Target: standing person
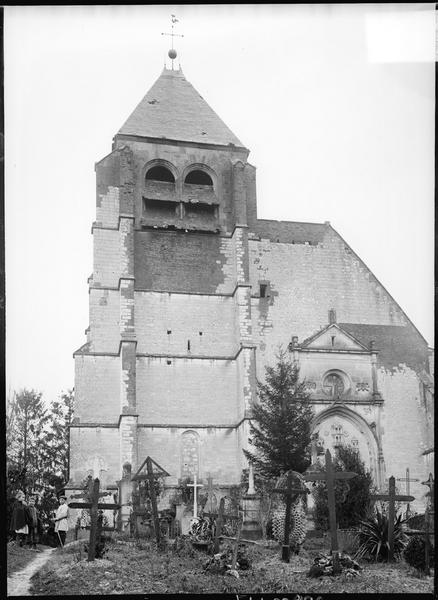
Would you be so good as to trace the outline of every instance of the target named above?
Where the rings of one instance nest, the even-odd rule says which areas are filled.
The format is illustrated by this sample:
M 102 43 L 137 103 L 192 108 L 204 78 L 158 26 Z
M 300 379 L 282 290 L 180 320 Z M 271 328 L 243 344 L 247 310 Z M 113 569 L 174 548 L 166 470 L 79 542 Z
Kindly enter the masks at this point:
M 28 501 L 28 506 L 26 507 L 28 515 L 28 524 L 29 528 L 28 541 L 29 548 L 38 552 L 36 543 L 38 532 L 38 512 L 35 505 L 35 498 L 31 496 Z
M 19 491 L 16 495 L 16 502 L 14 507 L 12 516 L 10 529 L 16 533 L 19 541 L 19 546 L 23 548 L 23 543 L 25 539 L 29 532 L 28 524 L 29 518 L 25 503 L 25 496 L 23 492 Z
M 59 497 L 59 502 L 60 504 L 56 512 L 55 523 L 55 532 L 59 537 L 62 547 L 65 543 L 66 533 L 68 530 L 68 524 L 69 510 L 66 501 L 66 496 L 63 495 Z

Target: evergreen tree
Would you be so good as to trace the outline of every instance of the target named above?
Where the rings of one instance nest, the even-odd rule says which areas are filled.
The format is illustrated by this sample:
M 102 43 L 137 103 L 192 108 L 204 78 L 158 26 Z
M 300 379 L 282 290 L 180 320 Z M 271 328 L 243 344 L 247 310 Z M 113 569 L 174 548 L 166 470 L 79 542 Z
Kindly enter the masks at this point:
M 59 399 L 50 405 L 48 424 L 48 429 L 45 435 L 42 451 L 46 473 L 46 478 L 51 476 L 53 480 L 52 484 L 58 483 L 57 487 L 61 487 L 68 481 L 69 459 L 69 426 L 73 418 L 74 398 L 73 390 L 69 390 L 65 393 L 62 393 Z
M 41 449 L 44 442 L 44 431 L 49 419 L 48 412 L 42 399 L 42 394 L 33 390 L 23 389 L 10 400 L 10 406 L 8 412 L 9 429 L 7 435 L 7 467 L 12 477 L 22 490 L 26 493 L 36 488 L 42 487 L 42 476 L 43 466 L 41 460 Z
M 264 477 L 276 477 L 290 469 L 302 473 L 310 463 L 311 422 L 313 415 L 313 411 L 308 400 L 308 396 L 305 392 L 305 382 L 299 382 L 299 369 L 291 363 L 286 352 L 280 348 L 277 357 L 278 361 L 275 367 L 266 367 L 265 383 L 258 382 L 258 402 L 253 407 L 253 415 L 250 425 L 251 442 L 255 452 L 244 450 L 245 456 L 252 461 L 257 471 Z
M 56 493 L 67 483 L 68 473 L 69 436 L 68 426 L 72 419 L 74 398 L 72 390 L 64 394 L 47 408 L 42 399 L 42 394 L 33 390 L 22 390 L 17 394 L 9 395 L 7 401 L 7 434 L 6 438 L 7 458 L 7 482 L 8 516 L 9 517 L 16 492 L 21 489 L 25 494 L 37 493 L 40 499 L 39 507 L 48 518 L 51 512 L 56 506 Z

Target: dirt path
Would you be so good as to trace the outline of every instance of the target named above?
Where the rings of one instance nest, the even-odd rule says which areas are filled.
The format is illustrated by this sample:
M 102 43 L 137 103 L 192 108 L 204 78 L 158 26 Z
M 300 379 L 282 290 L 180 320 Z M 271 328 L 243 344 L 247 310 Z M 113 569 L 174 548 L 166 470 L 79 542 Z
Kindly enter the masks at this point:
M 7 596 L 18 596 L 29 595 L 30 579 L 34 573 L 40 569 L 47 561 L 55 548 L 49 548 L 44 550 L 36 556 L 34 560 L 28 564 L 25 568 L 12 574 L 11 576 L 7 578 Z

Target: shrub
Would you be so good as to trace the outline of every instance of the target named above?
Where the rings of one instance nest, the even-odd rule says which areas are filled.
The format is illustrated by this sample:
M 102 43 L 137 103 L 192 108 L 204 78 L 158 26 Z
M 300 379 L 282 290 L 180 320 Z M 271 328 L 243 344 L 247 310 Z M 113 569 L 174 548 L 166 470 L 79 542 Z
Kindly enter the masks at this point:
M 426 571 L 425 550 L 425 540 L 423 537 L 415 535 L 410 539 L 404 551 L 403 555 L 407 563 L 413 567 L 421 571 Z M 434 563 L 434 549 L 433 545 L 430 545 L 429 560 L 429 567 L 432 567 Z
M 376 509 L 376 513 L 361 521 L 358 532 L 358 536 L 359 548 L 356 557 L 361 558 L 375 558 L 376 561 L 387 560 L 389 551 L 388 527 L 389 523 L 388 516 Z M 407 537 L 402 528 L 403 521 L 402 521 L 401 514 L 395 517 L 394 528 L 394 557 L 399 557 L 406 545 Z
M 335 485 L 335 498 L 337 522 L 341 529 L 348 529 L 355 528 L 361 519 L 365 518 L 369 511 L 373 489 L 372 475 L 366 470 L 365 465 L 357 451 L 350 446 L 338 446 L 333 462 L 335 471 L 348 471 L 355 472 L 356 476 L 348 481 L 338 480 Z M 320 481 L 314 487 L 312 492 L 315 504 L 314 509 L 314 514 L 316 529 L 328 530 L 328 507 L 326 482 Z
M 425 528 L 425 515 L 423 514 L 419 514 L 411 517 L 406 520 L 406 526 L 411 529 L 418 530 L 424 530 Z

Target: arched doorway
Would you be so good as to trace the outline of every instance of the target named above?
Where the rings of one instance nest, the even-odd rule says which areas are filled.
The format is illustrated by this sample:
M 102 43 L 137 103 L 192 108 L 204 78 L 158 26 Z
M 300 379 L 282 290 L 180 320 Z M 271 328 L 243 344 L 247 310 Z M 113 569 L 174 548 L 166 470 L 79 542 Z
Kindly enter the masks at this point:
M 312 463 L 318 456 L 322 457 L 326 449 L 330 450 L 333 456 L 338 445 L 347 444 L 356 448 L 366 467 L 370 472 L 376 485 L 381 488 L 384 478 L 384 467 L 379 450 L 379 443 L 376 433 L 365 420 L 359 414 L 344 406 L 337 405 L 322 411 L 315 416 L 312 425 L 313 440 L 312 457 Z

